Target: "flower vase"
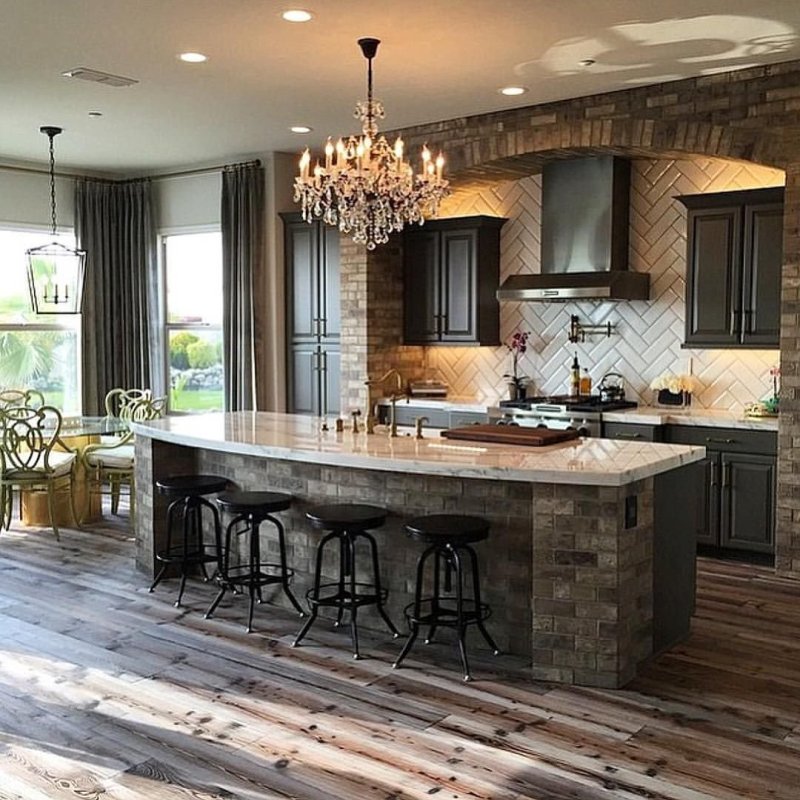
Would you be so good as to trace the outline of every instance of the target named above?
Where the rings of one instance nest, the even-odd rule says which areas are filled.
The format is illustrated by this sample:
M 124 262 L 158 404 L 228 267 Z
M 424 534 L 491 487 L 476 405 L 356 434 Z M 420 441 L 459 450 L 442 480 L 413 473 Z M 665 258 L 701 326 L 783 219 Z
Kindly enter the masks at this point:
M 691 405 L 691 393 L 686 391 L 672 392 L 667 389 L 661 389 L 657 391 L 657 404 L 665 406 L 676 406 L 685 407 Z

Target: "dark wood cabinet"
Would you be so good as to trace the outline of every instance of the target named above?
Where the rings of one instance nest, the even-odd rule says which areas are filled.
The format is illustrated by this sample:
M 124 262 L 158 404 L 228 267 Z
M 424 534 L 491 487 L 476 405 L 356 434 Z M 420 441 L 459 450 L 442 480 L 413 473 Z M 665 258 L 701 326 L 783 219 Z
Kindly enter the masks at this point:
M 407 229 L 403 235 L 404 269 L 404 344 L 499 345 L 499 307 L 495 293 L 499 285 L 500 229 L 506 220 L 502 218 L 477 216 L 428 221 L 424 226 Z
M 304 413 L 318 415 L 339 414 L 340 396 L 340 265 L 338 229 L 316 222 L 309 224 L 298 214 L 282 214 L 284 225 L 286 293 L 287 355 L 287 410 L 291 413 Z
M 775 432 L 684 426 L 666 426 L 666 439 L 672 443 L 703 445 L 708 453 L 705 459 L 687 466 L 686 473 L 689 478 L 684 486 L 685 498 L 675 498 L 676 503 L 689 503 L 693 509 L 693 522 L 698 543 L 721 551 L 745 551 L 770 554 L 774 551 L 775 505 L 776 499 L 776 458 L 777 436 Z
M 603 438 L 622 440 L 639 441 L 659 442 L 663 441 L 663 426 L 637 423 L 609 422 L 602 422 Z
M 783 221 L 783 187 L 677 197 L 688 208 L 687 221 L 686 329 L 685 345 L 695 347 L 779 347 L 779 338 Z

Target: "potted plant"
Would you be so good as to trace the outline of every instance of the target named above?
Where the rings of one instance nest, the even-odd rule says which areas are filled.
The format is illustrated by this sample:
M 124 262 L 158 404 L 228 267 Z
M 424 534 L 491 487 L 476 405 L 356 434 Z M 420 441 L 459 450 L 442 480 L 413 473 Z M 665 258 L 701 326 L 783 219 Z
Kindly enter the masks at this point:
M 529 377 L 519 374 L 519 362 L 520 356 L 526 352 L 528 339 L 531 334 L 528 332 L 515 331 L 506 345 L 512 356 L 512 368 L 510 373 L 506 373 L 503 377 L 508 379 L 509 391 L 509 398 L 512 400 L 523 399 L 526 395 L 526 388 L 529 382 Z

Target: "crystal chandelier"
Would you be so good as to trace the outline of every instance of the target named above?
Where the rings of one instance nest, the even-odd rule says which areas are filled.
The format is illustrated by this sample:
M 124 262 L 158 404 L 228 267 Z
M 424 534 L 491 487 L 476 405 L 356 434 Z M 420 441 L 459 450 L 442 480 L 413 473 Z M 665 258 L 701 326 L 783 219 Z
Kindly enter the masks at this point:
M 338 140 L 335 146 L 330 138 L 326 142 L 324 166 L 318 162 L 311 169 L 311 156 L 307 148 L 300 159 L 300 174 L 295 180 L 294 202 L 302 202 L 303 218 L 308 222 L 320 217 L 327 224 L 334 225 L 370 250 L 387 242 L 391 233 L 401 231 L 406 224 L 423 223 L 425 218 L 436 214 L 441 201 L 449 192 L 448 181 L 442 178 L 444 159 L 441 152 L 434 161 L 428 148 L 422 147 L 420 172 L 416 173 L 403 156 L 404 143 L 399 136 L 391 147 L 383 135 L 378 136 L 377 120 L 385 117 L 382 102 L 373 99 L 372 64 L 380 41 L 373 38 L 361 38 L 358 43 L 368 63 L 366 102 L 358 102 L 354 116 L 362 121 L 362 135 Z
M 53 138 L 62 132 L 62 128 L 50 126 L 42 126 L 39 131 L 49 137 L 49 166 L 51 217 L 53 242 L 26 250 L 28 280 L 32 309 L 37 314 L 76 314 L 81 312 L 86 252 L 82 250 L 72 249 L 56 241 L 57 232 Z

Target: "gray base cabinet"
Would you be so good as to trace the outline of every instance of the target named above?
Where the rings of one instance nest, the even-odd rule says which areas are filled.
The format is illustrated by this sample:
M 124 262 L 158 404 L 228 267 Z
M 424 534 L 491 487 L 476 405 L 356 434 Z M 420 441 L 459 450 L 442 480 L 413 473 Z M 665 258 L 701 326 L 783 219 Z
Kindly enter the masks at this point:
M 708 453 L 704 460 L 687 466 L 686 473 L 689 478 L 683 487 L 684 499 L 676 495 L 675 502 L 687 502 L 693 510 L 692 521 L 698 544 L 724 551 L 770 554 L 774 552 L 775 507 L 776 499 L 776 458 L 777 436 L 775 432 L 684 426 L 666 426 L 666 440 L 671 443 L 703 445 Z

